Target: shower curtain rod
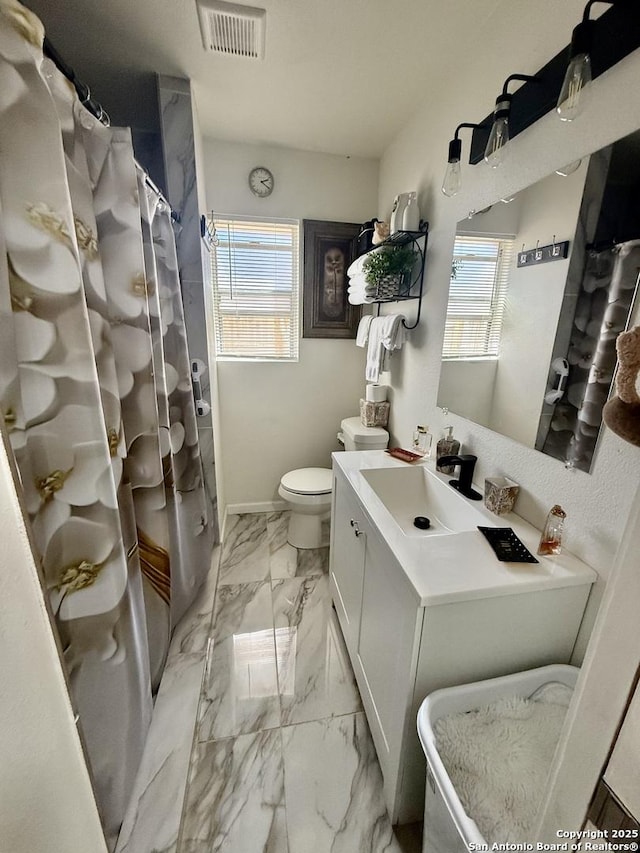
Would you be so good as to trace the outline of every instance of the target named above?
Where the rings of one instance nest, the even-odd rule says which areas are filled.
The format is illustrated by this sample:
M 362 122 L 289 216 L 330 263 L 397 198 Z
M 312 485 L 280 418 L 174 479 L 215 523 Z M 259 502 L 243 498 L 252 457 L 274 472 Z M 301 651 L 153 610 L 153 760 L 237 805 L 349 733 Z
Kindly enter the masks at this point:
M 62 58 L 46 35 L 43 42 L 43 53 L 55 64 L 58 69 L 73 85 L 81 104 L 98 120 L 106 126 L 110 126 L 110 117 L 99 102 L 92 98 L 89 87 L 80 81 L 74 71 Z M 159 197 L 168 208 L 172 219 L 175 223 L 180 223 L 180 216 L 173 209 L 163 193 L 149 176 L 146 169 L 135 159 L 136 165 L 143 171 L 146 183 Z
M 71 82 L 75 89 L 79 99 L 83 106 L 96 118 L 102 123 L 108 126 L 110 122 L 109 116 L 98 101 L 92 98 L 89 87 L 81 82 L 71 67 L 64 61 L 46 35 L 43 42 L 43 51 L 44 55 L 53 61 L 56 66 L 67 79 Z

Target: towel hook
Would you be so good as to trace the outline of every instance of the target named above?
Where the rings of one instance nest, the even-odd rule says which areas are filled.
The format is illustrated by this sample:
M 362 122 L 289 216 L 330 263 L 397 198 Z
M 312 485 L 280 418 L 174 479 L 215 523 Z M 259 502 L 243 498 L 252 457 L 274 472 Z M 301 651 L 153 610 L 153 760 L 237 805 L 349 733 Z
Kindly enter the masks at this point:
M 543 254 L 542 249 L 539 248 L 539 240 L 537 240 L 536 243 L 535 252 L 534 256 L 536 261 L 538 261 L 542 260 Z

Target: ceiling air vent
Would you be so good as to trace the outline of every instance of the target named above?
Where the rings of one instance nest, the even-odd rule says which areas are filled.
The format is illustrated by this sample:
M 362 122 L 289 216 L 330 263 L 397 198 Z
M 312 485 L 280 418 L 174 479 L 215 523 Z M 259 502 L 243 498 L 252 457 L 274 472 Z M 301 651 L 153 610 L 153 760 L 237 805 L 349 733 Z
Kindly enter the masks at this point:
M 221 54 L 252 59 L 263 59 L 265 52 L 265 38 L 266 10 L 217 0 L 197 0 L 198 11 L 204 48 Z

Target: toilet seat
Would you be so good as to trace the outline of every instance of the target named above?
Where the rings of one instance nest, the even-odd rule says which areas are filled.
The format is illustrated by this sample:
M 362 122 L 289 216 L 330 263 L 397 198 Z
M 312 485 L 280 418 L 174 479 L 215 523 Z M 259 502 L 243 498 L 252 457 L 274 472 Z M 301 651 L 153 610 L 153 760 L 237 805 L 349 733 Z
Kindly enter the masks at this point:
M 332 489 L 332 470 L 324 468 L 304 468 L 292 471 L 283 475 L 281 479 L 281 487 L 285 490 L 295 495 L 305 496 L 320 495 L 327 495 L 331 493 Z
M 322 546 L 322 519 L 328 515 L 331 506 L 333 478 L 332 470 L 324 468 L 304 468 L 288 472 L 282 476 L 277 493 L 287 502 L 290 513 L 287 538 L 289 544 L 300 549 L 314 549 Z

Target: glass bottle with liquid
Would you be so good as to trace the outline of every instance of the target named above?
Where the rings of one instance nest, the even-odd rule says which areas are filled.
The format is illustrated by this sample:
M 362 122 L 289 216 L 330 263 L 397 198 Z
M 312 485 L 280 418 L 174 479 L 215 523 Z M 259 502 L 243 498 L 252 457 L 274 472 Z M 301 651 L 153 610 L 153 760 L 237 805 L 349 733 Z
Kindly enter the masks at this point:
M 429 458 L 431 454 L 431 447 L 433 438 L 427 426 L 418 425 L 413 434 L 412 451 L 426 458 Z
M 548 514 L 538 548 L 538 554 L 547 556 L 561 553 L 563 527 L 567 515 L 560 505 L 554 505 Z

